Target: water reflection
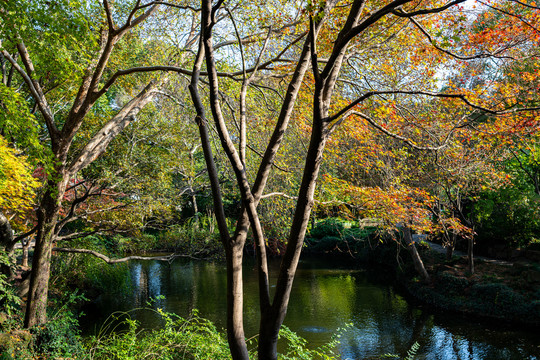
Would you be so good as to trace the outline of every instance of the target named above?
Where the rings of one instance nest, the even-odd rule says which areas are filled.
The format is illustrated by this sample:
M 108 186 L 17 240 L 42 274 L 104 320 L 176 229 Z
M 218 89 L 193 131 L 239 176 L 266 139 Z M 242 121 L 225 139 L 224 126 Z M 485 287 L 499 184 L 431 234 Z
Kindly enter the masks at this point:
M 332 264 L 327 260 L 308 259 L 301 262 L 291 295 L 291 301 L 285 324 L 315 347 L 328 342 L 333 334 L 348 323 L 352 324 L 343 335 L 339 349 L 343 359 L 365 359 L 387 353 L 404 356 L 416 341 L 421 345 L 416 359 L 443 360 L 474 360 L 478 359 L 501 360 L 540 360 L 540 333 L 517 331 L 471 320 L 459 316 L 433 312 L 411 305 L 389 285 L 374 283 L 370 275 L 362 271 L 339 268 L 343 263 Z M 161 295 L 166 296 L 155 305 L 185 317 L 194 309 L 198 309 L 202 316 L 211 320 L 219 327 L 225 327 L 226 297 L 226 271 L 223 265 L 206 262 L 184 262 L 178 261 L 171 264 L 160 262 L 131 263 L 132 292 L 123 297 L 103 295 L 98 304 L 98 313 L 86 318 L 87 328 L 96 329 L 107 315 L 114 311 L 125 311 L 145 306 L 148 300 Z M 255 264 L 249 263 L 244 267 L 245 289 L 246 294 L 244 302 L 246 334 L 249 338 L 257 333 L 259 321 Z M 135 311 L 132 315 L 146 327 L 161 327 L 161 321 L 154 313 L 147 311 Z M 279 262 L 270 262 L 271 274 L 276 275 L 279 266 Z

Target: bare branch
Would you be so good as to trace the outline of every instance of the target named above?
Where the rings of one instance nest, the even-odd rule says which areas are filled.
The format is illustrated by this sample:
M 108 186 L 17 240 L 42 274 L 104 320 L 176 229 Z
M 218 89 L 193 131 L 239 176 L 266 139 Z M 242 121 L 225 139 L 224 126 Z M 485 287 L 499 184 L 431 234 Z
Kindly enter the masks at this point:
M 154 12 L 158 9 L 159 5 L 154 5 L 147 10 L 141 15 L 133 19 L 134 15 L 139 9 L 140 0 L 137 0 L 136 6 L 133 9 L 131 13 L 130 13 L 126 22 L 117 32 L 119 36 L 122 36 L 125 32 L 141 23 L 145 20 Z
M 23 240 L 37 231 L 38 227 L 37 225 L 30 230 L 29 231 L 19 235 L 14 238 L 14 242 L 17 242 Z
M 363 101 L 373 96 L 393 94 L 416 95 L 421 95 L 442 98 L 451 98 L 460 100 L 472 108 L 494 115 L 500 115 L 520 112 L 535 111 L 540 110 L 540 107 L 516 108 L 511 108 L 499 111 L 487 108 L 473 103 L 463 94 L 449 94 L 425 91 L 416 91 L 394 90 L 390 90 L 386 91 L 371 91 L 366 93 L 355 100 L 334 115 L 328 117 L 325 121 L 330 122 L 340 118 L 341 117 L 350 110 Z
M 153 1 L 146 4 L 138 6 L 137 9 L 139 10 L 148 7 L 156 5 L 163 5 L 184 10 L 190 10 L 194 12 L 199 12 L 202 10 L 199 8 L 195 8 L 191 6 L 187 5 L 179 5 L 164 1 Z
M 274 192 L 262 195 L 261 195 L 260 199 L 263 199 L 271 197 L 278 196 L 284 197 L 288 199 L 296 200 L 299 198 L 296 196 L 292 196 L 285 193 L 279 192 Z
M 130 256 L 122 258 L 112 259 L 105 255 L 93 250 L 86 249 L 70 248 L 66 248 L 54 247 L 52 250 L 56 252 L 75 253 L 90 254 L 104 261 L 109 264 L 112 264 L 126 262 L 132 260 L 151 260 L 172 262 L 175 259 L 180 257 L 193 259 L 198 260 L 202 259 L 190 255 L 174 254 L 163 256 Z

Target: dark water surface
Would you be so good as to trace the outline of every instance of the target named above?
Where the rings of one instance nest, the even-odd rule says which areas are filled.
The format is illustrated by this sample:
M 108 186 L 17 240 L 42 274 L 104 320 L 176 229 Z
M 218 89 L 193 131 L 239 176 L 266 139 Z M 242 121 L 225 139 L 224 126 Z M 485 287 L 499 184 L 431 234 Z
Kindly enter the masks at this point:
M 343 334 L 339 349 L 343 359 L 360 359 L 388 353 L 404 356 L 415 341 L 421 346 L 416 359 L 443 360 L 507 360 L 540 359 L 540 330 L 520 329 L 507 325 L 438 312 L 409 303 L 389 285 L 373 280 L 374 275 L 361 270 L 352 270 L 346 263 L 329 259 L 316 259 L 308 258 L 301 261 L 293 287 L 289 309 L 285 322 L 287 326 L 309 341 L 310 346 L 315 347 L 329 341 L 338 328 L 344 327 L 348 323 L 353 324 Z M 98 300 L 90 314 L 80 321 L 88 333 L 95 333 L 109 314 L 115 311 L 125 311 L 144 306 L 149 299 L 164 295 L 164 299 L 158 300 L 156 305 L 166 311 L 186 316 L 194 309 L 198 309 L 201 316 L 214 322 L 219 329 L 225 327 L 226 297 L 226 273 L 224 265 L 210 262 L 186 261 L 177 260 L 170 265 L 162 262 L 133 262 L 130 266 L 132 284 L 130 294 L 120 296 L 111 289 L 111 295 L 105 294 Z M 246 336 L 250 337 L 258 332 L 258 296 L 254 263 L 250 259 L 244 267 L 245 297 L 244 303 Z M 131 316 L 140 321 L 144 327 L 160 327 L 160 319 L 150 311 L 136 311 Z M 269 263 L 271 274 L 275 275 L 279 266 L 278 261 Z

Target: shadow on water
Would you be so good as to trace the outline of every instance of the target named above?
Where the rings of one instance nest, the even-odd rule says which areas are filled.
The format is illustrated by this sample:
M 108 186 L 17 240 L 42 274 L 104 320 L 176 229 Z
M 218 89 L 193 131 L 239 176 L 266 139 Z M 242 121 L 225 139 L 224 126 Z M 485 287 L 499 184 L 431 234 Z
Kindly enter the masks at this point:
M 327 343 L 335 332 L 347 324 L 352 324 L 342 335 L 339 349 L 343 359 L 365 359 L 387 353 L 404 356 L 415 342 L 421 344 L 416 359 L 443 360 L 507 360 L 540 359 L 540 332 L 532 333 L 451 314 L 436 312 L 409 303 L 387 282 L 381 282 L 375 274 L 360 270 L 351 270 L 355 267 L 340 260 L 307 258 L 301 261 L 291 296 L 291 301 L 285 323 L 289 328 L 308 340 L 309 344 L 314 347 Z M 201 316 L 210 319 L 219 329 L 225 326 L 226 300 L 225 296 L 226 274 L 224 265 L 210 262 L 177 261 L 171 264 L 159 262 L 134 262 L 130 265 L 131 293 L 120 296 L 112 288 L 110 293 L 103 294 L 86 312 L 90 314 L 80 321 L 86 334 L 94 334 L 109 314 L 116 311 L 126 311 L 145 306 L 150 299 L 163 295 L 164 299 L 157 300 L 153 306 L 187 317 L 193 309 L 198 309 Z M 244 266 L 245 292 L 244 302 L 246 334 L 249 338 L 257 333 L 259 319 L 255 263 L 249 259 Z M 150 311 L 134 311 L 131 316 L 142 323 L 144 327 L 161 327 L 161 319 Z M 271 261 L 271 274 L 276 275 L 279 265 L 279 261 Z

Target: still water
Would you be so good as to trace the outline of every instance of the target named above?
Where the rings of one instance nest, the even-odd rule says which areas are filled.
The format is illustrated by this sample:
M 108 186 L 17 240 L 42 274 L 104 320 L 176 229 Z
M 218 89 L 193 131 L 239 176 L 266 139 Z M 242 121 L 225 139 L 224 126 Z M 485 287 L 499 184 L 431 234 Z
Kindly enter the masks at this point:
M 416 359 L 440 360 L 507 360 L 540 359 L 540 329 L 519 330 L 514 327 L 431 310 L 409 303 L 393 289 L 391 285 L 374 280 L 374 275 L 362 270 L 352 270 L 350 264 L 322 259 L 307 258 L 301 261 L 294 284 L 285 325 L 309 341 L 310 346 L 316 347 L 329 341 L 334 333 L 347 324 L 351 324 L 342 335 L 339 350 L 343 359 L 365 359 L 373 356 L 390 353 L 404 356 L 413 343 L 417 342 L 421 345 Z M 148 300 L 161 295 L 166 296 L 154 305 L 164 310 L 186 316 L 194 309 L 198 309 L 201 316 L 211 320 L 220 328 L 225 327 L 226 297 L 226 273 L 224 265 L 218 263 L 176 260 L 171 265 L 159 261 L 130 263 L 130 292 L 120 297 L 112 288 L 110 294 L 104 294 L 96 303 L 90 315 L 81 320 L 88 333 L 96 332 L 109 314 L 115 311 L 125 311 L 145 306 Z M 246 335 L 250 337 L 257 333 L 258 323 L 258 295 L 254 262 L 249 260 L 244 267 L 245 293 L 244 303 Z M 144 327 L 158 327 L 161 321 L 150 311 L 136 311 L 131 316 L 140 321 Z M 270 262 L 271 275 L 277 273 L 279 262 Z

